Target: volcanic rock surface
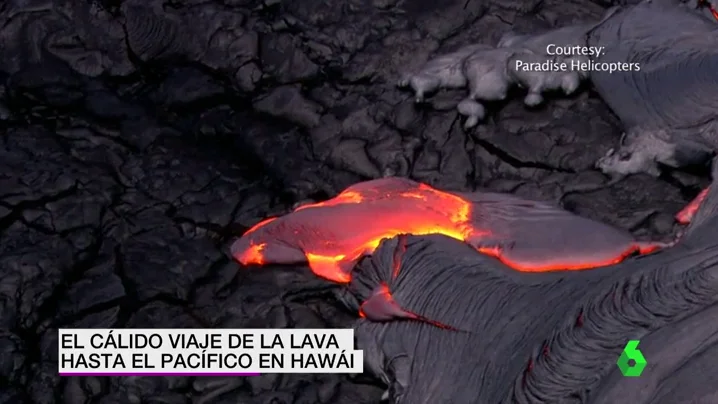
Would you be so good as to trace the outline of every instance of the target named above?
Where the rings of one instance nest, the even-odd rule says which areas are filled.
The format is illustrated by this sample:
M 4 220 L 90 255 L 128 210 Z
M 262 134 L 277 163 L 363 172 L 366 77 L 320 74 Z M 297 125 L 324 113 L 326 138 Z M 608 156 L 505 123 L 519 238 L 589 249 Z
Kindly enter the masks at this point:
M 672 173 L 659 180 L 638 174 L 611 186 L 592 164 L 619 140 L 622 128 L 603 102 L 588 90 L 570 99 L 553 100 L 542 109 L 527 110 L 519 97 L 492 109 L 489 121 L 466 133 L 454 109 L 464 94 L 443 92 L 417 108 L 411 95 L 393 87 L 402 70 L 421 64 L 432 54 L 474 42 L 492 44 L 510 28 L 527 32 L 601 16 L 608 1 L 448 0 L 443 2 L 378 0 L 294 1 L 173 1 L 5 1 L 0 7 L 0 353 L 0 403 L 357 403 L 377 403 L 384 389 L 379 380 L 327 375 L 272 375 L 250 378 L 58 378 L 55 329 L 63 327 L 347 327 L 357 318 L 335 300 L 331 285 L 314 277 L 307 267 L 240 268 L 227 254 L 227 243 L 264 217 L 285 213 L 296 203 L 327 199 L 353 183 L 392 173 L 459 193 L 481 188 L 557 203 L 568 210 L 630 231 L 639 239 L 671 239 L 677 228 L 673 216 L 707 184 L 706 174 Z

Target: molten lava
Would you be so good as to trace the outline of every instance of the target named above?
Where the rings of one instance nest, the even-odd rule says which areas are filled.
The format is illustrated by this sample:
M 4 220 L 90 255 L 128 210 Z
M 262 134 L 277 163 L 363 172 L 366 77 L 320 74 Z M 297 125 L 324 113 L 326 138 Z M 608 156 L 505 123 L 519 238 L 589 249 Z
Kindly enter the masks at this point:
M 676 214 L 675 218 L 678 223 L 686 225 L 690 223 L 707 195 L 710 188 L 706 188 L 699 193 L 689 204 Z
M 352 269 L 362 257 L 372 253 L 383 239 L 405 234 L 421 235 L 440 234 L 465 242 L 481 252 L 496 257 L 515 270 L 530 272 L 585 269 L 614 264 L 633 253 L 646 253 L 658 248 L 657 244 L 636 243 L 630 236 L 602 224 L 578 217 L 562 210 L 507 197 L 494 198 L 490 203 L 438 190 L 427 185 L 400 178 L 386 178 L 353 185 L 331 200 L 302 206 L 282 217 L 265 220 L 248 230 L 232 247 L 233 257 L 244 265 L 291 264 L 306 262 L 316 275 L 340 283 L 350 282 Z
M 455 195 L 439 191 L 424 184 L 397 179 L 392 181 L 382 180 L 365 182 L 348 188 L 333 199 L 323 202 L 301 206 L 288 215 L 278 219 L 268 219 L 254 226 L 233 247 L 233 255 L 241 264 L 294 263 L 306 260 L 315 274 L 336 282 L 344 283 L 349 281 L 351 269 L 360 258 L 374 251 L 382 240 L 402 234 L 426 235 L 431 234 L 442 234 L 463 241 L 484 231 L 473 228 L 470 223 L 471 204 Z
M 421 321 L 439 328 L 448 330 L 459 331 L 458 329 L 406 310 L 399 305 L 395 300 L 389 288 L 386 284 L 382 283 L 375 289 L 370 297 L 361 304 L 359 312 L 359 316 L 375 322 L 385 322 L 399 319 Z
M 603 259 L 587 259 L 583 262 L 567 264 L 547 265 L 541 266 L 537 264 L 535 268 L 529 263 L 515 261 L 509 255 L 504 253 L 499 247 L 478 247 L 476 250 L 483 254 L 494 257 L 507 266 L 520 271 L 529 272 L 545 272 L 561 270 L 584 270 L 613 265 L 617 264 L 629 257 L 637 254 L 640 255 L 649 254 L 667 246 L 659 243 L 643 243 L 637 242 L 627 245 L 625 250 L 609 256 Z
M 714 18 L 718 21 L 718 9 L 717 11 L 710 2 L 706 0 L 699 0 L 697 4 L 700 7 L 707 7 L 708 9 L 711 13 Z

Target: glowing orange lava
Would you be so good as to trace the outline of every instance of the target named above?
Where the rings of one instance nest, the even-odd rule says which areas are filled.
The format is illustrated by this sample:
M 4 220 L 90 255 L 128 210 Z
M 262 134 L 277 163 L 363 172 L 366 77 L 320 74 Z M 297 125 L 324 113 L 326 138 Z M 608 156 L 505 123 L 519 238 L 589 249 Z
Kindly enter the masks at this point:
M 246 262 L 251 262 L 258 265 L 262 265 L 266 263 L 262 253 L 267 244 L 265 243 L 258 244 L 251 244 L 249 248 L 243 253 L 241 257 L 241 261 Z
M 648 254 L 656 251 L 666 246 L 660 243 L 647 243 L 638 242 L 629 245 L 623 252 L 602 260 L 588 260 L 578 263 L 558 263 L 543 265 L 537 262 L 530 262 L 528 263 L 515 261 L 505 255 L 500 248 L 494 247 L 481 247 L 476 249 L 481 253 L 493 257 L 497 259 L 507 266 L 515 270 L 523 272 L 547 272 L 565 270 L 570 270 L 574 271 L 591 269 L 618 264 L 629 257 L 638 254 Z
M 676 214 L 675 218 L 678 223 L 686 225 L 690 223 L 698 210 L 700 206 L 705 199 L 708 193 L 709 188 L 706 188 L 699 193 L 689 204 Z
M 352 185 L 334 198 L 323 202 L 305 205 L 282 217 L 265 220 L 248 230 L 232 247 L 232 256 L 244 265 L 291 264 L 306 262 L 316 275 L 338 283 L 348 283 L 351 279 L 351 271 L 363 256 L 373 253 L 382 240 L 406 234 L 417 235 L 441 234 L 470 244 L 480 252 L 495 257 L 518 271 L 535 272 L 562 270 L 579 270 L 614 264 L 635 253 L 646 253 L 661 247 L 656 244 L 634 242 L 631 238 L 604 225 L 581 218 L 556 208 L 548 213 L 544 206 L 532 211 L 529 203 L 512 199 L 500 200 L 499 207 L 513 203 L 521 206 L 523 216 L 499 217 L 496 221 L 485 220 L 490 213 L 489 206 L 406 179 L 398 178 L 385 178 Z M 551 247 L 536 247 L 545 239 L 566 247 L 552 254 Z M 401 258 L 395 257 L 394 277 L 398 276 Z M 523 250 L 512 249 L 511 245 L 520 238 Z M 509 249 L 488 246 L 507 245 Z M 563 220 L 560 226 L 553 220 Z M 538 248 L 542 248 L 539 254 L 534 253 Z M 591 234 L 601 236 L 591 238 Z
M 287 263 L 276 259 L 267 259 L 274 247 L 272 242 L 285 246 L 294 245 L 302 252 L 312 271 L 319 276 L 340 283 L 349 282 L 351 269 L 362 256 L 373 253 L 383 239 L 403 234 L 423 235 L 440 234 L 460 240 L 481 235 L 484 230 L 474 229 L 470 223 L 472 204 L 455 195 L 439 191 L 427 185 L 395 178 L 391 183 L 381 180 L 365 182 L 350 187 L 331 200 L 302 206 L 282 218 L 266 220 L 250 229 L 238 242 L 245 245 L 233 248 L 234 257 L 243 264 L 261 265 L 268 262 Z

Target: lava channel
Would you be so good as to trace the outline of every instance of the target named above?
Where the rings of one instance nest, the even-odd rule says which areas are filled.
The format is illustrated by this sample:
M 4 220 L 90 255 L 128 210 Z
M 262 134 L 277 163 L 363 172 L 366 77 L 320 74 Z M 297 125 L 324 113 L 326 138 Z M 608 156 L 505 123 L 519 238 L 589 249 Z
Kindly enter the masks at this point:
M 250 229 L 231 246 L 231 253 L 242 265 L 289 264 L 307 263 L 317 276 L 339 283 L 349 283 L 352 269 L 361 258 L 372 253 L 383 239 L 405 234 L 419 235 L 440 234 L 468 243 L 479 252 L 493 256 L 515 270 L 527 272 L 586 269 L 615 264 L 635 253 L 647 253 L 660 248 L 661 244 L 636 242 L 628 233 L 547 205 L 525 201 L 509 195 L 491 194 L 492 198 L 482 201 L 481 194 L 457 194 L 441 191 L 424 184 L 401 178 L 384 178 L 360 183 L 350 186 L 334 198 L 323 202 L 301 206 L 285 216 L 264 220 Z

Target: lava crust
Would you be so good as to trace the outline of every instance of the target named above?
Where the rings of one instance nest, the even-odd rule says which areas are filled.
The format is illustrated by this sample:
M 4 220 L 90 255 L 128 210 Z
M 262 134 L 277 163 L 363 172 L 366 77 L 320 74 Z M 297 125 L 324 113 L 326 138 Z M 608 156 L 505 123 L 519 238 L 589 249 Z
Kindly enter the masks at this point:
M 444 236 L 410 236 L 383 242 L 372 257 L 359 266 L 349 288 L 364 306 L 380 292 L 392 302 L 391 312 L 385 304 L 379 316 L 368 314 L 356 324 L 361 349 L 366 349 L 368 366 L 388 384 L 387 397 L 395 403 L 541 403 L 546 402 L 623 403 L 627 394 L 634 403 L 672 403 L 715 398 L 714 388 L 670 388 L 682 380 L 697 378 L 710 385 L 718 380 L 716 374 L 706 374 L 699 369 L 715 358 L 715 345 L 718 341 L 718 325 L 714 321 L 718 299 L 718 248 L 716 244 L 718 217 L 714 216 L 672 248 L 610 267 L 591 270 L 535 274 L 520 273 L 473 252 L 470 248 Z M 650 342 L 640 347 L 646 358 L 656 358 L 640 381 L 653 384 L 651 389 L 637 389 L 630 379 L 618 377 L 615 361 L 629 338 Z M 440 368 L 442 372 L 426 372 L 427 368 Z M 686 362 L 703 364 L 683 367 Z

